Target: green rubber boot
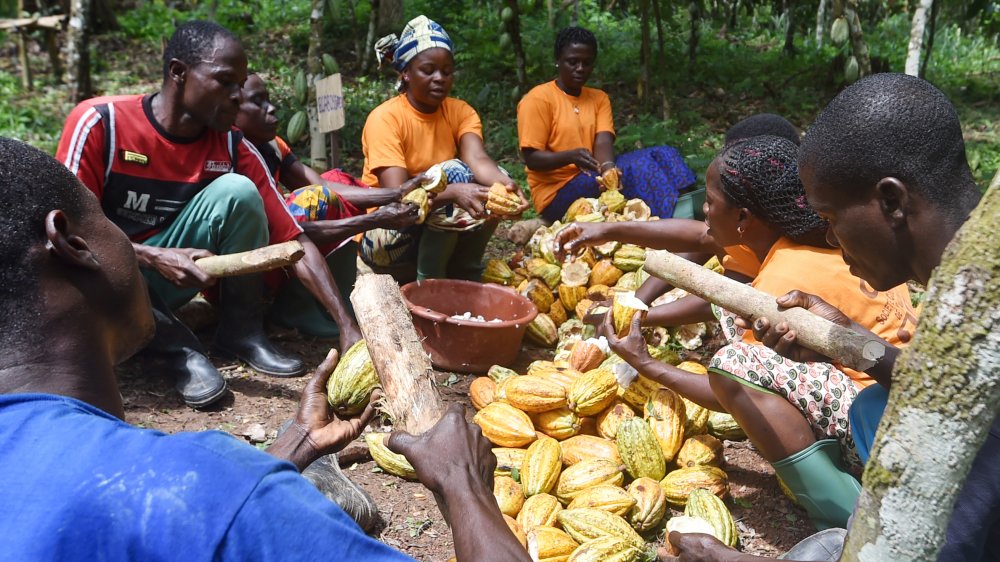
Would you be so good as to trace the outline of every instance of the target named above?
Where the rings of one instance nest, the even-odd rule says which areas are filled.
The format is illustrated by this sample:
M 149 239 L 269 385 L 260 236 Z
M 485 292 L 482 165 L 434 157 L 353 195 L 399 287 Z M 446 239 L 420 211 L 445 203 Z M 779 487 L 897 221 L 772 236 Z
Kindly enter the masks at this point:
M 843 468 L 840 446 L 835 439 L 820 440 L 803 450 L 773 464 L 776 473 L 806 510 L 810 519 L 819 530 L 837 527 L 846 528 L 848 519 L 852 513 L 861 490 L 861 484 Z

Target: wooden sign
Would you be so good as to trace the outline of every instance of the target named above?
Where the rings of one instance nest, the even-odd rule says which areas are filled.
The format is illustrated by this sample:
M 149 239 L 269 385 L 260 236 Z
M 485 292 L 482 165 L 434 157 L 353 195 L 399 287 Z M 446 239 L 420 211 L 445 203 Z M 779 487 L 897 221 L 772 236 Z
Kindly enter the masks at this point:
M 344 101 L 342 90 L 341 74 L 337 73 L 326 77 L 315 82 L 316 92 L 316 99 L 320 132 L 327 133 L 338 130 L 344 126 L 345 122 Z

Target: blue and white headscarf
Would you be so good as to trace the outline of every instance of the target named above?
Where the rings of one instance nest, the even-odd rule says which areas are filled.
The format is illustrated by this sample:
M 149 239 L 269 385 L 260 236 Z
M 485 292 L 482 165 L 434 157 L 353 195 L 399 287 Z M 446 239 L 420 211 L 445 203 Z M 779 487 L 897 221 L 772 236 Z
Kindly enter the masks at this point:
M 391 34 L 378 40 L 374 47 L 380 68 L 384 62 L 390 62 L 397 71 L 402 72 L 413 58 L 422 52 L 432 48 L 443 48 L 451 52 L 453 51 L 452 41 L 441 25 L 422 15 L 411 20 L 404 28 L 400 37 Z

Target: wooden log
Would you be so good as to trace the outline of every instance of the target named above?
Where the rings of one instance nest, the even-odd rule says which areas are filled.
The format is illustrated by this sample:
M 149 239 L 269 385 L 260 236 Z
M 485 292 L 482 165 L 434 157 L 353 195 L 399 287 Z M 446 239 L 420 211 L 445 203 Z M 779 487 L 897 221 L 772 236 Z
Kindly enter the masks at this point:
M 207 257 L 196 260 L 195 264 L 201 269 L 213 277 L 222 277 L 242 275 L 267 271 L 291 265 L 298 261 L 304 254 L 304 248 L 296 239 L 286 242 L 239 253 Z
M 860 334 L 801 308 L 779 310 L 775 302 L 775 297 L 723 276 L 666 251 L 649 251 L 647 255 L 644 268 L 648 273 L 741 316 L 752 319 L 766 317 L 774 324 L 785 322 L 794 331 L 800 344 L 826 356 L 847 367 L 861 371 L 869 370 L 885 353 L 884 343 L 873 337 Z
M 437 391 L 435 376 L 428 354 L 424 350 L 398 286 L 391 276 L 370 274 L 358 277 L 351 299 L 357 319 L 382 386 L 383 396 L 381 408 L 393 421 L 394 427 L 415 434 L 423 433 L 436 423 L 447 410 Z

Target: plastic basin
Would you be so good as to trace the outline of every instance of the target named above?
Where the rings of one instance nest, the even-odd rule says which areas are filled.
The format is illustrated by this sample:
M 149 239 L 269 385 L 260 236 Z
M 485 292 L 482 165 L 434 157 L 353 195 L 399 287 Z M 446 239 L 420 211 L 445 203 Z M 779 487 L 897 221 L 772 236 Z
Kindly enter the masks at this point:
M 444 370 L 475 373 L 484 372 L 494 364 L 508 366 L 516 360 L 528 325 L 539 313 L 531 301 L 512 290 L 498 286 L 463 280 L 434 279 L 408 283 L 401 288 L 404 300 L 413 317 L 414 326 L 434 366 Z M 490 320 L 498 318 L 501 322 L 481 322 L 450 318 L 467 312 Z

